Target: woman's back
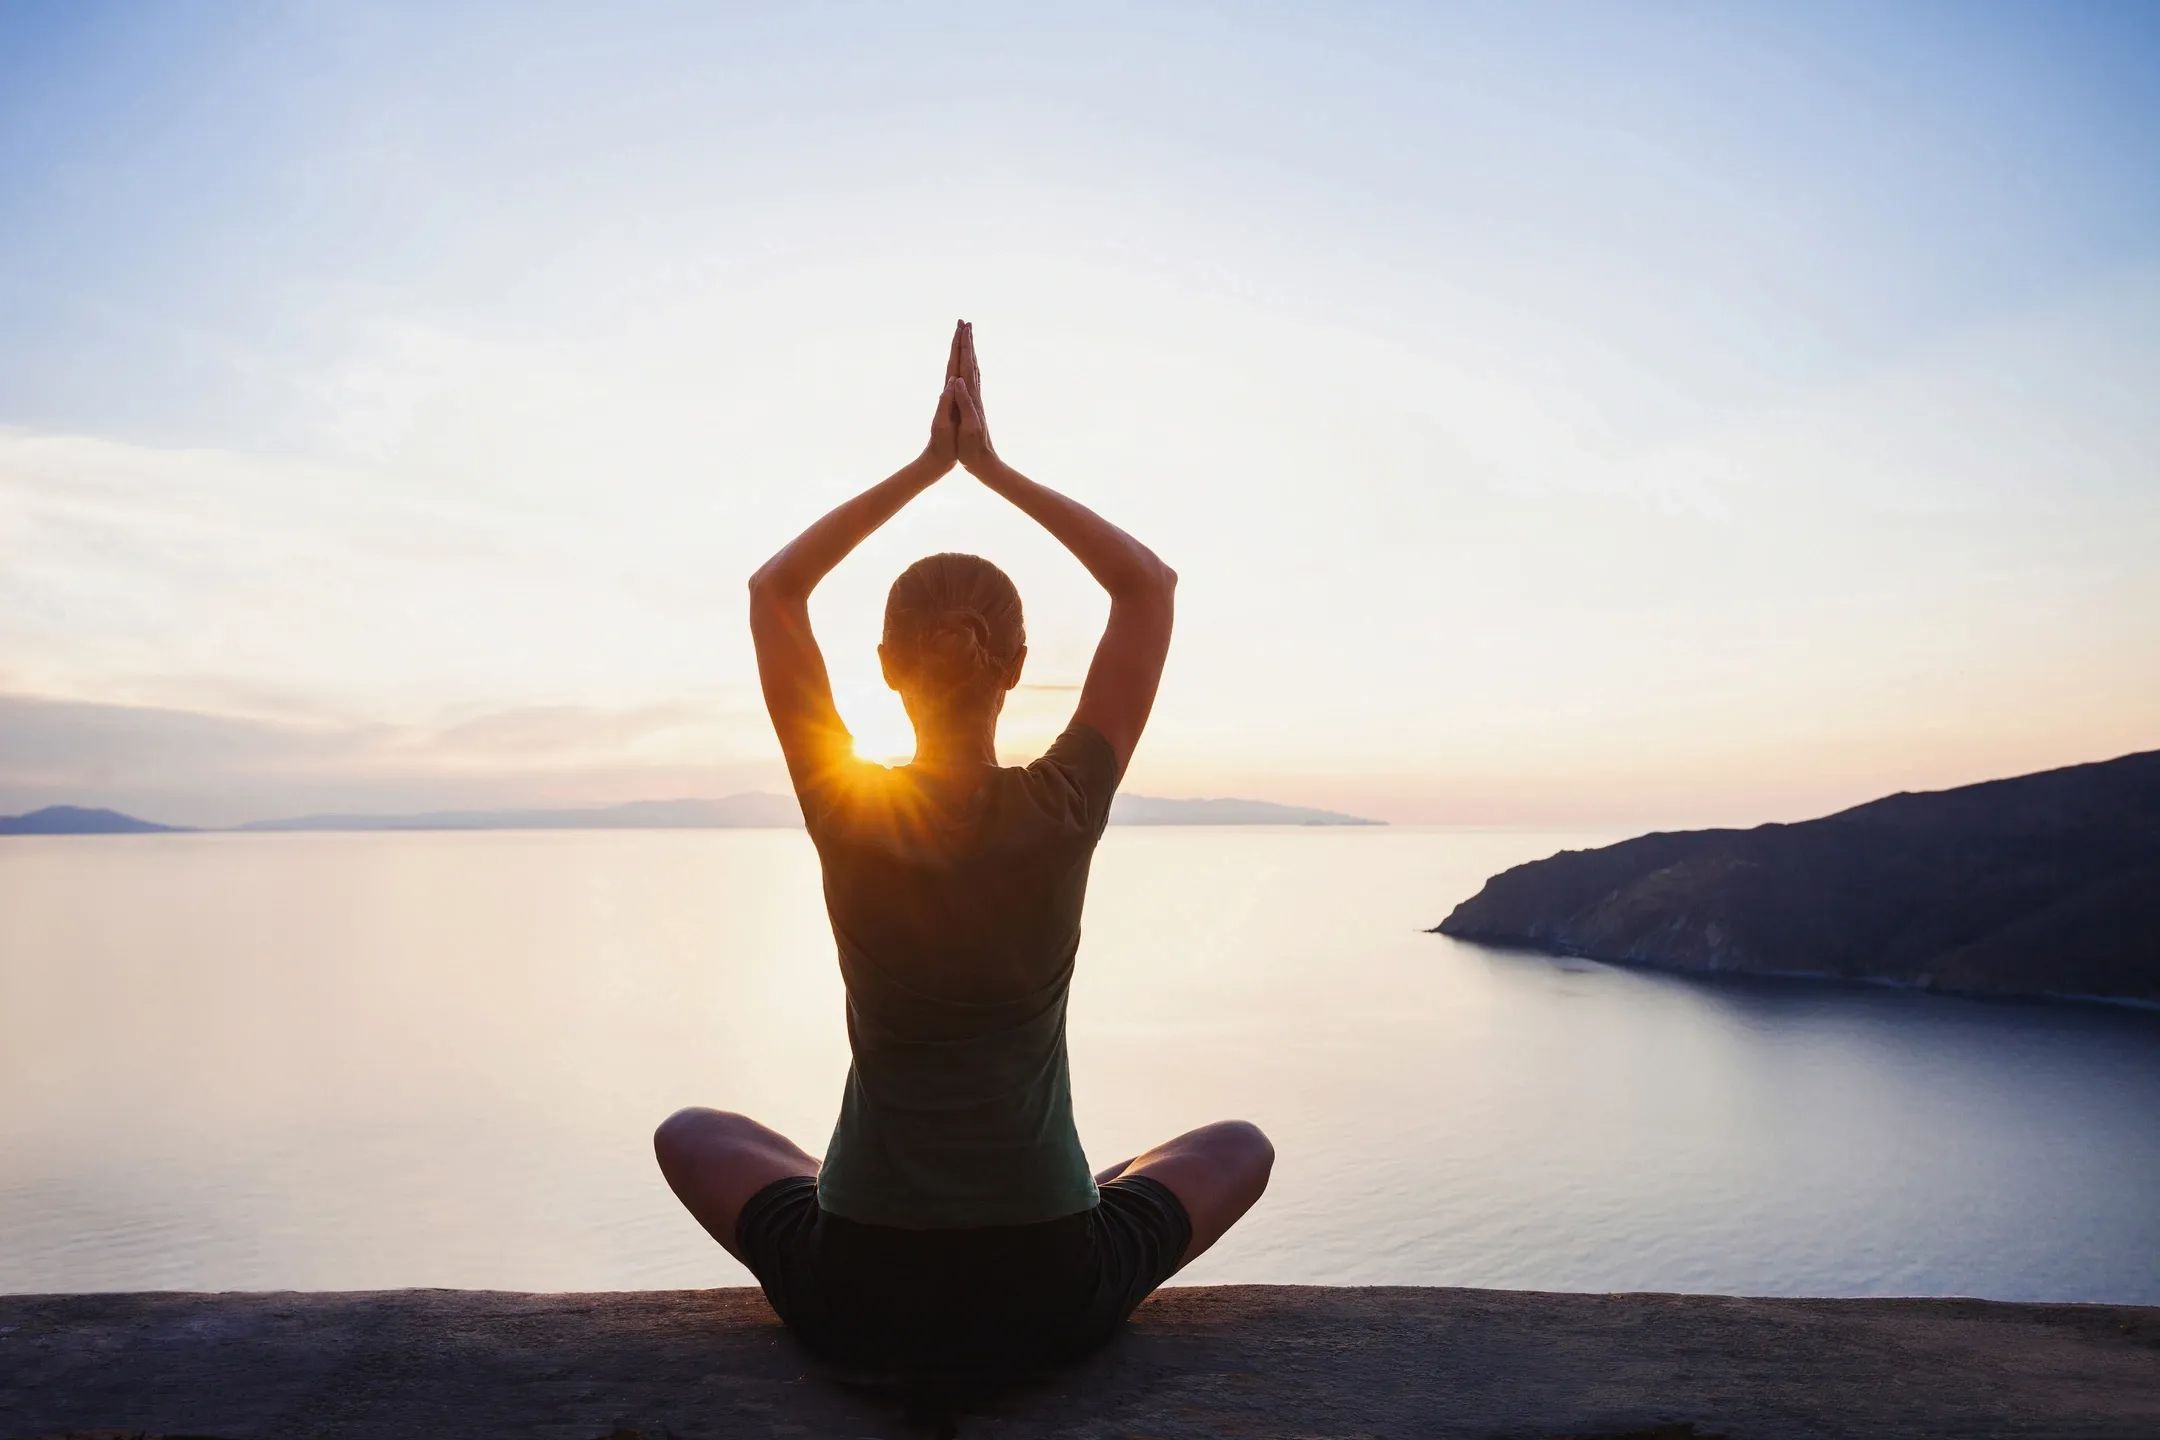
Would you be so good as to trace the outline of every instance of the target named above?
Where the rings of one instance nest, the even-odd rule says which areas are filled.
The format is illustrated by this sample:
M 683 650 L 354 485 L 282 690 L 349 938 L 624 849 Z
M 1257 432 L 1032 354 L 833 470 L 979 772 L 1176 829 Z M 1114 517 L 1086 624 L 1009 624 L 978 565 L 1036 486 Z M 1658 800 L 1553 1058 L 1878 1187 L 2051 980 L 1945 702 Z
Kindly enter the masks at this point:
M 1077 722 L 1035 763 L 1024 768 L 984 767 L 967 789 L 948 791 L 909 770 L 849 764 L 805 795 L 804 812 L 823 864 L 825 892 L 847 990 L 851 1065 L 840 1114 L 819 1180 L 819 1203 L 832 1213 L 866 1223 L 915 1228 L 1029 1224 L 1085 1210 L 1095 1203 L 1095 1189 L 1073 1123 L 1065 1039 L 1065 1012 L 1091 855 L 1105 823 L 1120 768 L 1110 744 L 1093 727 Z

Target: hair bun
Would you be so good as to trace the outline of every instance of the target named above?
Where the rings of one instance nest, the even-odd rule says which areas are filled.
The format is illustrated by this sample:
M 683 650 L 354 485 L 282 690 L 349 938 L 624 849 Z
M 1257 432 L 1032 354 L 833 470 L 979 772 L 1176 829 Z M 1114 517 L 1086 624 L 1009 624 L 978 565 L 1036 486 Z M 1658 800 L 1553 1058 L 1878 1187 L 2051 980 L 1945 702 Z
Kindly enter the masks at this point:
M 925 668 L 942 683 L 956 687 L 971 683 L 991 668 L 991 658 L 987 647 L 989 628 L 987 620 L 978 612 L 966 609 L 948 609 L 922 635 L 921 648 Z

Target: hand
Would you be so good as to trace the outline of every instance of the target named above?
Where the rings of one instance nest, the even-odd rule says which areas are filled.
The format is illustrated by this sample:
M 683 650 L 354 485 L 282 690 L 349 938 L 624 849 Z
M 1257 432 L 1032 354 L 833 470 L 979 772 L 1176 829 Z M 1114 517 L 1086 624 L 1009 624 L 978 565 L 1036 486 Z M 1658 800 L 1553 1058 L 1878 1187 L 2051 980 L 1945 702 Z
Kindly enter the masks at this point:
M 941 389 L 928 440 L 921 459 L 941 476 L 951 470 L 958 461 L 961 407 L 953 388 L 965 362 L 966 322 L 957 322 L 949 353 L 945 384 Z
M 973 342 L 972 325 L 963 321 L 957 341 L 959 347 L 953 379 L 949 380 L 959 408 L 957 442 L 958 462 L 979 478 L 1000 462 L 988 435 L 981 399 L 981 379 Z

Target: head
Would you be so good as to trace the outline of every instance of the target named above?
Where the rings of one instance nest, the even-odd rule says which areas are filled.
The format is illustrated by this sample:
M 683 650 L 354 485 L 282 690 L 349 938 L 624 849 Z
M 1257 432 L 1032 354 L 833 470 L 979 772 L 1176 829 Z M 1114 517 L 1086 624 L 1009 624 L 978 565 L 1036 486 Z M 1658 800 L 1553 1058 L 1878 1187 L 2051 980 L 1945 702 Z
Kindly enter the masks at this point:
M 889 592 L 879 653 L 885 680 L 900 696 L 919 736 L 993 726 L 1007 693 L 1019 680 L 1026 653 L 1021 600 L 1010 578 L 993 563 L 972 554 L 941 553 L 917 561 L 899 576 Z

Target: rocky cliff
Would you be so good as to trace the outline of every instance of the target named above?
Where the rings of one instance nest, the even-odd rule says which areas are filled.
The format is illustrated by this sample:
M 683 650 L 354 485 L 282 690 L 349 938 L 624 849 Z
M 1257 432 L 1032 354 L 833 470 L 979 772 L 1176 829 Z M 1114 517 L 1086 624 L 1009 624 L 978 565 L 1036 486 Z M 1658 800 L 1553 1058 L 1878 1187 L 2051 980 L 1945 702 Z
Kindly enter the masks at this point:
M 1436 928 L 1465 939 L 1528 945 L 1592 958 L 1702 971 L 1827 975 L 1986 995 L 2072 995 L 2160 1002 L 2160 751 L 1931 793 L 1893 795 L 1822 819 L 1753 829 L 1655 833 L 1591 851 L 1567 851 L 1497 875 Z

